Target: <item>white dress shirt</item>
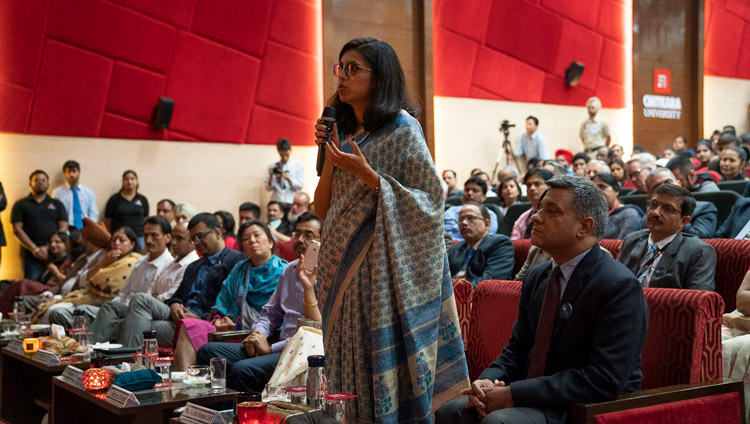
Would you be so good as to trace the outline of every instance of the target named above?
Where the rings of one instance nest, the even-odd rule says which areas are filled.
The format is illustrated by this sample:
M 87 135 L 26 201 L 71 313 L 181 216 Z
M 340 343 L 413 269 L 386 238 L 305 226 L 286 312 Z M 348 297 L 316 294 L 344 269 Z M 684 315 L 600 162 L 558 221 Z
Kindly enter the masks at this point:
M 132 271 L 125 284 L 118 295 L 112 300 L 128 305 L 132 297 L 136 293 L 148 293 L 161 270 L 163 270 L 173 259 L 168 249 L 165 248 L 164 252 L 158 257 L 152 261 L 149 260 L 150 255 L 145 255 L 138 259 L 134 265 Z
M 89 218 L 94 221 L 98 221 L 99 211 L 97 207 L 95 194 L 92 190 L 82 184 L 78 184 L 78 193 L 82 214 L 81 219 L 85 218 Z M 55 189 L 53 195 L 54 198 L 61 201 L 65 207 L 68 214 L 68 221 L 70 226 L 74 227 L 74 211 L 73 206 L 74 194 L 71 186 L 66 181 L 66 184 Z
M 175 259 L 162 270 L 159 274 L 151 289 L 151 295 L 158 300 L 163 302 L 172 297 L 181 283 L 186 268 L 193 262 L 199 259 L 198 253 L 194 250 L 179 260 Z
M 283 178 L 279 182 L 275 175 L 271 174 L 269 179 L 269 170 L 273 169 L 278 162 L 274 162 L 269 165 L 266 171 L 265 177 L 265 187 L 267 191 L 273 191 L 271 199 L 287 204 L 292 204 L 295 194 L 302 189 L 304 182 L 304 165 L 299 161 L 291 158 L 284 164 L 283 169 L 287 174 L 291 182 Z

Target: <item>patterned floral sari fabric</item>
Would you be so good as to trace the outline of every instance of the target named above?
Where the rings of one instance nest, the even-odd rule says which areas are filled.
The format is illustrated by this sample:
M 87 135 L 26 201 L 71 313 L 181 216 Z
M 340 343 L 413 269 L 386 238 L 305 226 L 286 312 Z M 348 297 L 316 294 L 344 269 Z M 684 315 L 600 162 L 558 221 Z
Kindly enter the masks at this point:
M 379 193 L 370 189 L 358 177 L 339 169 L 334 170 L 330 208 L 326 217 L 317 283 L 323 318 L 326 371 L 334 390 L 357 394 L 357 414 L 360 418 L 385 423 L 409 421 L 430 422 L 433 410 L 468 386 L 468 375 L 443 238 L 443 193 L 420 126 L 416 120 L 403 111 L 393 121 L 375 134 L 371 134 L 359 145 L 370 165 L 380 176 L 381 189 Z M 343 150 L 351 152 L 351 146 L 345 145 Z

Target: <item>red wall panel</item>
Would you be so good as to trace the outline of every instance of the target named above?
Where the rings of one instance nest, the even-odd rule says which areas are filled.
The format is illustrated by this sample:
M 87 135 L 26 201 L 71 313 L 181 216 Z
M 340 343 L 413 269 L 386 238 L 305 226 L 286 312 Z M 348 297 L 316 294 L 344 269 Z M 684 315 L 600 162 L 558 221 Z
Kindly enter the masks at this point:
M 750 3 L 745 0 L 706 0 L 705 5 L 704 71 L 706 75 L 746 79 L 750 79 L 750 29 Z
M 313 145 L 310 129 L 322 108 L 321 47 L 321 5 L 319 0 L 92 0 L 5 0 L 0 11 L 0 131 L 25 133 L 99 137 L 215 141 L 237 143 L 274 143 L 278 137 L 289 137 L 295 145 Z M 169 130 L 154 130 L 150 124 L 152 111 L 161 95 L 175 99 L 174 112 Z
M 624 22 L 626 11 L 623 1 L 599 0 L 584 2 L 576 0 L 488 0 L 473 2 L 463 2 L 455 0 L 436 0 L 434 8 L 434 34 L 433 45 L 435 94 L 442 96 L 486 98 L 492 99 L 582 106 L 588 97 L 595 95 L 600 97 L 605 107 L 625 108 L 625 30 L 629 31 Z M 567 87 L 564 83 L 564 72 L 573 60 L 585 63 L 585 70 L 577 87 Z

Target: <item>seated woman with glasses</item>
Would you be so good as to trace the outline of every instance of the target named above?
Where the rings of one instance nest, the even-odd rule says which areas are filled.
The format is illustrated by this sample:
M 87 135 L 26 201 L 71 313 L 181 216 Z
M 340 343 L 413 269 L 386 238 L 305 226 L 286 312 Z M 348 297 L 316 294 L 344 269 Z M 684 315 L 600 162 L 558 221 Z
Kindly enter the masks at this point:
M 226 331 L 251 327 L 261 314 L 262 308 L 276 289 L 278 280 L 288 261 L 273 255 L 274 241 L 267 225 L 258 221 L 248 221 L 240 226 L 238 233 L 243 252 L 248 258 L 237 263 L 225 280 L 219 293 L 216 298 L 216 302 L 206 320 L 195 318 L 182 319 L 177 324 L 174 358 L 174 370 L 183 371 L 189 366 L 196 363 L 196 351 L 208 341 L 208 334 L 219 331 Z

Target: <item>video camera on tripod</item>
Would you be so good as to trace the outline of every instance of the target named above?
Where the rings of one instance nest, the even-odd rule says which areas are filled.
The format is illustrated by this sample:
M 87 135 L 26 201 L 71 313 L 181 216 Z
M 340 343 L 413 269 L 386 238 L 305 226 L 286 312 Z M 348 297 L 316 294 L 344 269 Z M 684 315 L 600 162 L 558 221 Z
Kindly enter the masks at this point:
M 515 127 L 517 125 L 509 123 L 509 120 L 502 120 L 500 125 L 499 130 L 504 136 L 503 147 L 496 161 L 496 163 L 491 176 L 491 179 L 494 179 L 497 169 L 500 163 L 503 150 L 505 153 L 506 165 L 509 165 L 511 157 L 516 166 L 519 170 L 521 169 L 518 164 L 518 160 L 513 151 L 511 143 L 508 139 L 511 127 Z

